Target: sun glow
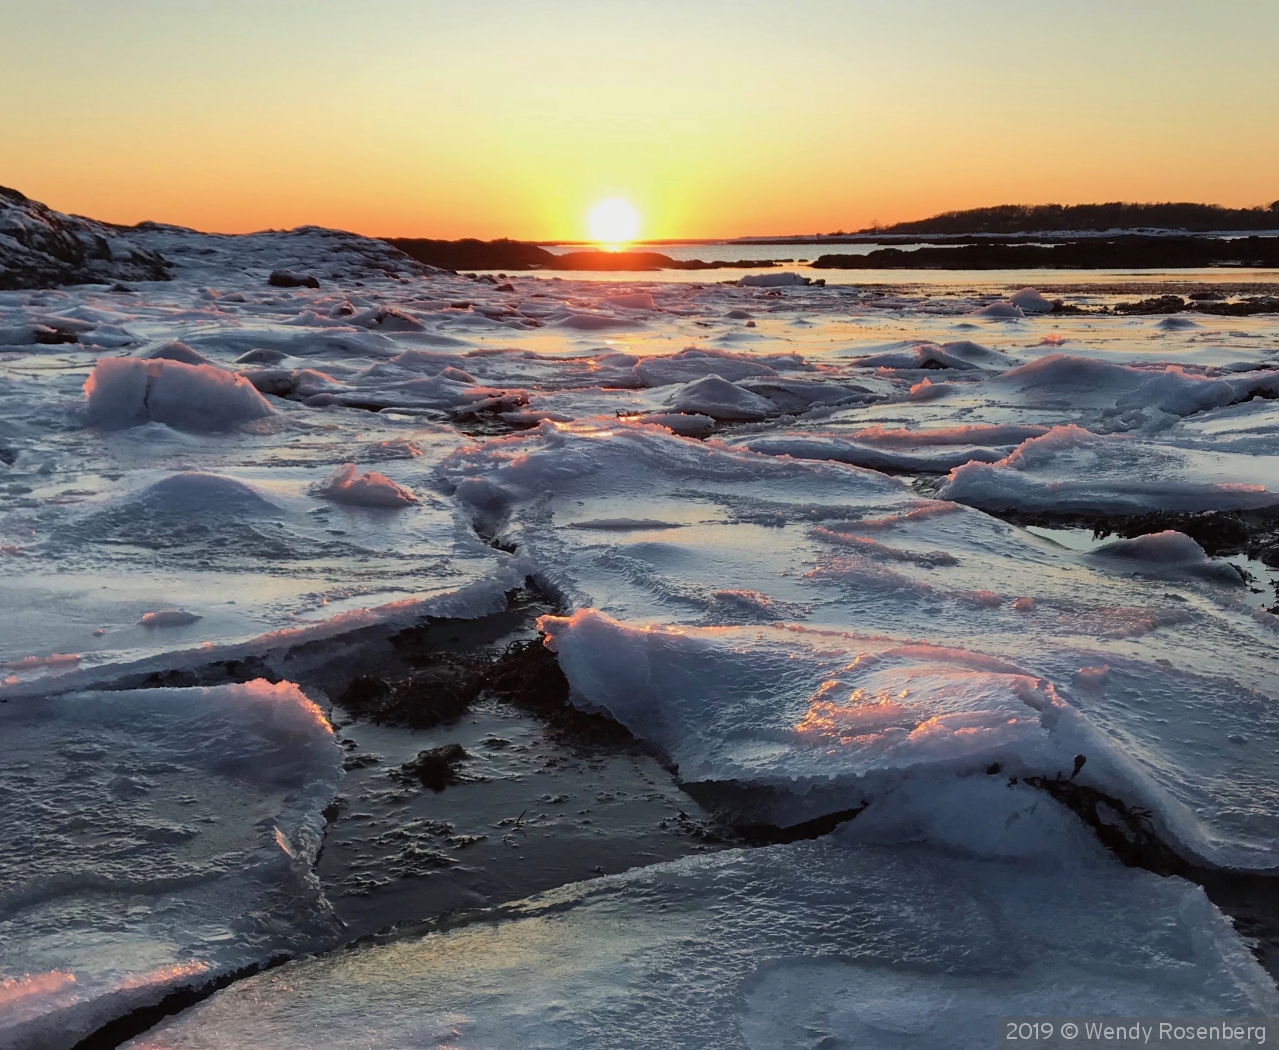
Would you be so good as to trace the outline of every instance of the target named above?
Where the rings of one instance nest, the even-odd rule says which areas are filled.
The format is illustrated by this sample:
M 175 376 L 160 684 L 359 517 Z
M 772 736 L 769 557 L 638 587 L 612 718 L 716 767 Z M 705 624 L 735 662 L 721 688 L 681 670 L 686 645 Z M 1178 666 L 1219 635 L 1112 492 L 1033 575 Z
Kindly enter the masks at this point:
M 591 210 L 588 217 L 588 226 L 591 239 L 607 250 L 616 250 L 634 240 L 638 234 L 640 221 L 639 214 L 629 202 L 621 198 L 609 198 L 600 201 Z

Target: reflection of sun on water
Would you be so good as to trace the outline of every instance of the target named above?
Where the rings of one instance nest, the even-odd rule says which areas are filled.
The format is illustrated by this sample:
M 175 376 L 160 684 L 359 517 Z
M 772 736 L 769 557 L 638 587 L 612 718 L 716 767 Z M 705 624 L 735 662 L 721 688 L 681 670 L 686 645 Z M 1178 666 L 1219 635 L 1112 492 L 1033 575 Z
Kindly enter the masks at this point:
M 608 198 L 597 203 L 588 215 L 588 225 L 590 236 L 601 248 L 611 251 L 617 251 L 634 240 L 638 235 L 640 219 L 638 213 L 629 202 L 621 198 Z

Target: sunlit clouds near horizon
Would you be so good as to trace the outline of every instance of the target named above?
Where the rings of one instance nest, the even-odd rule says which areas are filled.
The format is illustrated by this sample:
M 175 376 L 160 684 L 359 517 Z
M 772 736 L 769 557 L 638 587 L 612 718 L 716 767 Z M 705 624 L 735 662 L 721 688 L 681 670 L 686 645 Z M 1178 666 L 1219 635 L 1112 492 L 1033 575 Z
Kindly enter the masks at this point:
M 623 197 L 643 220 L 640 236 L 653 239 L 827 232 L 995 203 L 1187 200 L 1246 207 L 1279 198 L 1279 138 L 1271 130 L 1279 99 L 1279 4 L 1268 2 L 1004 2 L 1000 0 L 797 0 L 784 4 L 754 0 L 561 0 L 455 3 L 406 0 L 0 0 L 6 46 L 0 86 L 8 103 L 0 149 L 0 181 L 61 210 L 127 223 L 150 219 L 227 232 L 315 223 L 375 235 L 594 240 L 588 216 L 600 200 Z

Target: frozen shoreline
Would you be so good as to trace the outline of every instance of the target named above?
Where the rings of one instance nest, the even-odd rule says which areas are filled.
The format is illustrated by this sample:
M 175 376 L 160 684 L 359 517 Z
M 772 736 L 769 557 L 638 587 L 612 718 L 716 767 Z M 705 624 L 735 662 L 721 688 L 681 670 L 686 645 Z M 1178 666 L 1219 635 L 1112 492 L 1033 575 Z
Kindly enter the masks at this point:
M 1257 575 L 1279 560 L 1279 317 L 1125 316 L 1096 312 L 1131 293 L 1094 285 L 1058 290 L 1080 313 L 1036 313 L 1043 298 L 951 280 L 893 288 L 511 278 L 506 282 L 400 268 L 384 244 L 317 229 L 239 238 L 138 231 L 139 248 L 173 260 L 173 281 L 0 293 L 0 709 L 32 742 L 0 754 L 17 799 L 35 815 L 4 811 L 12 884 L 55 876 L 64 898 L 6 898 L 0 918 L 29 940 L 0 954 L 0 1031 L 71 1046 L 84 1025 L 156 1000 L 194 975 L 236 970 L 341 938 L 301 845 L 273 813 L 341 829 L 343 849 L 410 911 L 403 919 L 430 919 L 392 840 L 364 847 L 350 815 L 333 816 L 337 771 L 319 762 L 276 802 L 219 811 L 201 776 L 244 777 L 219 766 L 222 706 L 248 690 L 272 717 L 317 700 L 324 710 L 347 689 L 357 655 L 408 679 L 426 672 L 398 663 L 390 640 L 445 618 L 499 615 L 529 577 L 556 607 L 542 624 L 583 713 L 604 711 L 675 765 L 681 782 L 733 786 L 731 822 L 782 828 L 859 813 L 822 848 L 831 886 L 869 885 L 912 849 L 933 863 L 1001 874 L 999 908 L 1020 909 L 1039 880 L 1032 844 L 1058 836 L 1054 864 L 1114 902 L 1148 897 L 1119 954 L 1137 952 L 1143 922 L 1206 937 L 1216 948 L 1181 958 L 1205 1004 L 1272 1009 L 1273 987 L 1222 917 L 1195 887 L 1120 866 L 1072 810 L 1034 781 L 1069 783 L 1140 811 L 1166 849 L 1200 870 L 1272 872 L 1278 865 L 1274 583 Z M 164 875 L 83 895 L 68 848 L 89 820 L 104 839 L 162 869 L 217 870 L 219 894 L 285 893 L 299 921 L 232 932 L 230 943 Z M 366 840 L 404 832 L 406 848 L 452 856 L 442 831 L 451 798 L 495 792 L 499 809 L 527 789 L 511 755 L 470 760 L 502 789 L 447 787 L 438 817 L 379 801 Z M 747 881 L 804 853 L 800 844 L 672 862 L 680 908 L 715 911 Z M 797 1007 L 788 967 L 754 979 L 739 1044 L 753 1046 L 779 1010 Z M 1111 549 L 1072 548 L 1008 522 L 1112 522 Z M 167 943 L 162 953 L 116 932 L 98 895 L 143 894 L 137 929 Z M 678 795 L 671 780 L 625 819 L 643 822 L 654 844 L 676 835 L 655 828 Z M 893 897 L 857 951 L 905 965 L 892 932 Z M 396 792 L 392 748 L 344 781 Z M 153 711 L 144 755 L 105 712 Z M 741 931 L 760 959 L 829 952 Z M 234 988 L 173 1024 L 186 1046 Z M 879 1024 L 873 1009 L 819 981 L 830 1007 Z M 32 787 L 58 769 L 75 767 L 79 796 Z M 638 870 L 602 884 L 626 895 L 668 875 Z M 81 723 L 98 740 L 71 755 L 56 726 Z M 882 978 L 929 1017 L 925 985 Z M 764 911 L 779 918 L 805 906 L 773 892 Z M 268 284 L 278 269 L 313 278 L 318 287 Z M 637 975 L 670 946 L 627 955 Z M 300 981 L 346 960 L 295 964 Z M 988 973 L 990 1010 L 1013 994 Z M 508 723 L 535 738 L 545 713 Z M 75 953 L 96 951 L 112 965 L 93 972 Z M 351 730 L 388 743 L 408 730 Z

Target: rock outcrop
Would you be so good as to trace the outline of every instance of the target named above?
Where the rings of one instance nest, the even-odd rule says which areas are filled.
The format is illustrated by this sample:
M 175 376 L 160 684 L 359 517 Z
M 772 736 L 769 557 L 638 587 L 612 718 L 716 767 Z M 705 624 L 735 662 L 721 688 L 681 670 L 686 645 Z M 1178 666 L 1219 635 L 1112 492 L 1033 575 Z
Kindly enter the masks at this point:
M 129 240 L 130 229 L 56 212 L 13 189 L 0 187 L 0 290 L 53 287 L 62 285 L 170 280 L 169 263 L 159 254 Z

